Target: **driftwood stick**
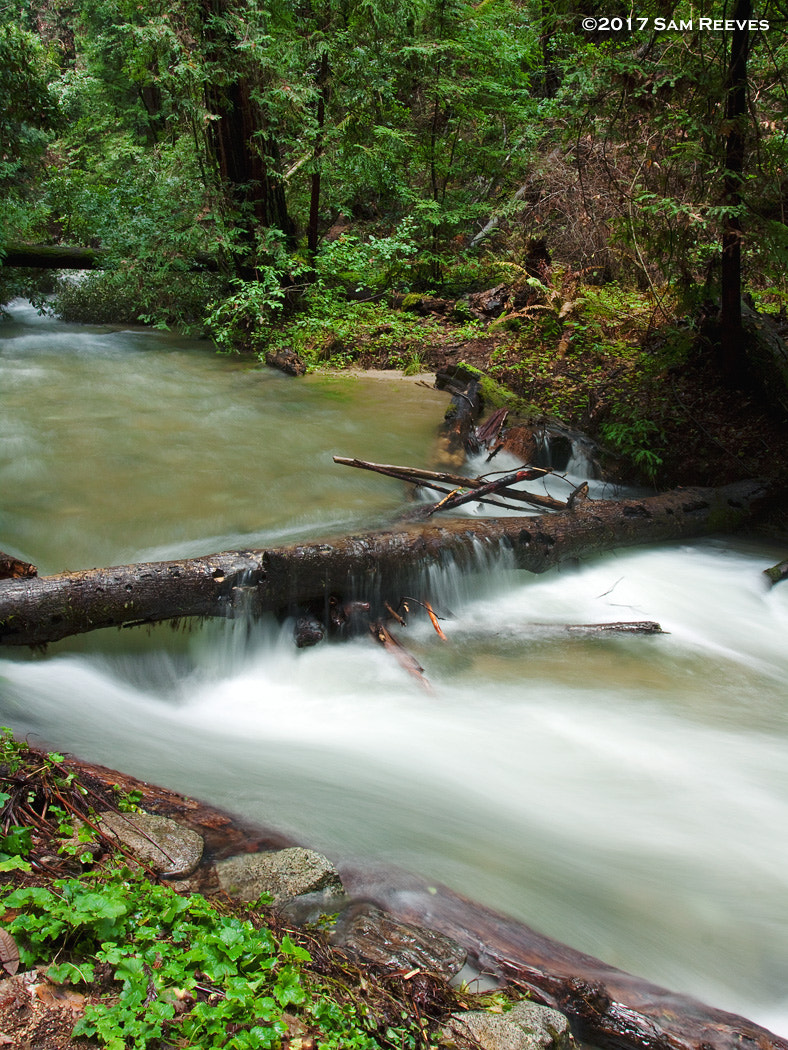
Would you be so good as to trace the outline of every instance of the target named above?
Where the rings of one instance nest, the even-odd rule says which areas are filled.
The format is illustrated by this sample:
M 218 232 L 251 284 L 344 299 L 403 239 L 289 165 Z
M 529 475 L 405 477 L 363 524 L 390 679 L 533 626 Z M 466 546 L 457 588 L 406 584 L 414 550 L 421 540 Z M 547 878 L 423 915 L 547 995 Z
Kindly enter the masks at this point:
M 412 655 L 388 630 L 382 623 L 370 624 L 370 632 L 373 638 L 383 646 L 409 674 L 416 678 L 425 690 L 431 693 L 433 689 L 424 674 L 424 670 Z
M 473 502 L 483 496 L 494 493 L 500 493 L 512 486 L 521 482 L 542 477 L 547 472 L 540 468 L 530 468 L 517 471 L 477 487 L 466 493 L 450 494 L 448 498 L 442 500 L 429 510 L 430 515 L 438 510 L 454 509 L 469 502 Z
M 431 488 L 445 493 L 447 490 L 431 482 L 444 483 L 457 487 L 480 489 L 490 482 L 482 477 L 471 478 L 456 474 L 385 464 L 380 464 L 362 460 L 335 456 L 333 462 L 362 469 L 368 470 L 422 487 Z M 566 508 L 567 504 L 552 497 L 504 487 L 497 490 L 497 494 L 503 496 L 507 499 L 545 509 L 562 510 Z M 538 478 L 551 472 L 540 468 L 529 468 L 540 471 Z
M 768 579 L 770 586 L 774 586 L 781 581 L 788 578 L 788 559 L 783 561 L 765 570 L 763 574 Z

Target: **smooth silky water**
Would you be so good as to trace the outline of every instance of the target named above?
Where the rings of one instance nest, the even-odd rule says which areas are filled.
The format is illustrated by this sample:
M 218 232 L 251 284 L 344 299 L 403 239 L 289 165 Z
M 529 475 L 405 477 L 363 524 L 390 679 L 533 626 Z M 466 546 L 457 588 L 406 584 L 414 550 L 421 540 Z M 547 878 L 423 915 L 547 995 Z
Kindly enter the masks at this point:
M 760 573 L 786 552 L 741 539 L 615 553 L 542 577 L 511 571 L 504 559 L 481 553 L 477 573 L 432 573 L 448 644 L 421 619 L 401 633 L 435 689 L 430 695 L 387 654 L 364 640 L 297 651 L 286 623 L 213 622 L 183 633 L 169 629 L 106 631 L 53 645 L 45 655 L 9 651 L 0 661 L 0 721 L 38 744 L 71 752 L 194 795 L 281 830 L 337 859 L 365 858 L 419 872 L 621 968 L 747 1016 L 788 1036 L 788 583 L 766 591 Z M 428 466 L 444 396 L 404 381 L 316 376 L 296 381 L 170 334 L 66 326 L 17 303 L 0 328 L 0 548 L 37 563 L 41 572 L 181 556 L 330 535 L 385 522 L 401 507 L 402 491 L 395 481 L 333 465 L 333 454 Z M 543 624 L 656 619 L 669 634 L 651 637 L 569 637 Z

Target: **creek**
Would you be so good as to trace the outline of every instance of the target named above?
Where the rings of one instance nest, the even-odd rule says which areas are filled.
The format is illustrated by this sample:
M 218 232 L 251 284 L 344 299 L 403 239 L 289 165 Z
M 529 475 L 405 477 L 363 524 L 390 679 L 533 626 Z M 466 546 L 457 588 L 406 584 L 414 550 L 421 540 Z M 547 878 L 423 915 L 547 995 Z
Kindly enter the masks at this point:
M 52 645 L 45 654 L 7 651 L 0 658 L 0 723 L 44 747 L 70 752 L 210 801 L 339 858 L 370 858 L 435 879 L 604 961 L 788 1034 L 788 583 L 766 591 L 760 572 L 786 555 L 780 548 L 740 538 L 614 553 L 539 577 L 509 570 L 504 559 L 481 555 L 476 572 L 434 574 L 447 644 L 420 618 L 400 633 L 435 689 L 429 696 L 384 652 L 363 639 L 298 652 L 286 623 L 212 622 L 176 632 L 169 627 L 101 632 Z M 376 526 L 401 509 L 403 492 L 395 481 L 333 465 L 332 454 L 427 466 L 446 396 L 404 380 L 315 375 L 296 381 L 170 333 L 64 325 L 18 302 L 0 325 L 0 548 L 37 564 L 40 573 L 264 546 Z M 537 624 L 656 619 L 669 634 L 652 637 L 569 637 Z

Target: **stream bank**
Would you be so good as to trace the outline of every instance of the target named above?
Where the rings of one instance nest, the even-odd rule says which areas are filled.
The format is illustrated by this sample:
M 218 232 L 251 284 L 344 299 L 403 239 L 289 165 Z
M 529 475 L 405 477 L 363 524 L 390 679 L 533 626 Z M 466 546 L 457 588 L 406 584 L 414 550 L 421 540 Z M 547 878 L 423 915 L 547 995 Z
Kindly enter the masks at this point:
M 400 1019 L 415 1035 L 414 1047 L 504 1050 L 572 1050 L 574 1036 L 586 1043 L 638 1050 L 667 1046 L 693 1050 L 740 1048 L 787 1050 L 788 1042 L 747 1021 L 663 990 L 556 943 L 440 887 L 399 873 L 336 869 L 324 856 L 286 842 L 280 835 L 244 823 L 212 807 L 115 771 L 41 752 L 4 740 L 7 763 L 0 771 L 6 799 L 6 825 L 18 810 L 32 823 L 18 864 L 7 863 L 3 881 L 25 889 L 30 886 L 64 888 L 59 880 L 74 874 L 99 875 L 114 864 L 141 865 L 148 877 L 182 893 L 207 895 L 221 913 L 244 902 L 255 912 L 267 900 L 261 917 L 279 938 L 290 937 L 335 956 L 334 964 L 348 981 L 355 972 L 361 984 L 354 993 L 372 1004 L 368 1024 L 374 1036 L 381 987 L 403 1007 Z M 14 977 L 28 924 L 17 933 L 17 909 L 4 914 L 1 922 L 16 934 L 18 945 L 5 933 L 2 960 L 11 977 L 0 983 L 0 1036 L 42 1050 L 56 1050 L 69 1045 L 70 1028 L 94 1003 L 115 1002 L 119 993 L 104 978 L 88 981 L 78 941 L 55 937 L 49 949 L 37 948 L 37 974 Z M 281 1046 L 294 1048 L 322 1044 L 319 1030 L 309 1031 L 308 1013 L 285 1018 Z M 149 968 L 147 1006 L 170 993 Z M 84 978 L 78 982 L 46 969 L 56 960 Z M 199 998 L 192 988 L 178 1014 L 193 1008 Z M 73 819 L 72 843 L 62 837 L 67 813 Z M 484 987 L 506 993 L 492 998 L 477 994 Z M 48 817 L 48 804 L 57 799 L 59 817 Z M 305 942 L 291 923 L 308 930 Z M 181 1016 L 168 1033 L 177 1038 Z M 374 1045 L 392 1046 L 387 1037 Z

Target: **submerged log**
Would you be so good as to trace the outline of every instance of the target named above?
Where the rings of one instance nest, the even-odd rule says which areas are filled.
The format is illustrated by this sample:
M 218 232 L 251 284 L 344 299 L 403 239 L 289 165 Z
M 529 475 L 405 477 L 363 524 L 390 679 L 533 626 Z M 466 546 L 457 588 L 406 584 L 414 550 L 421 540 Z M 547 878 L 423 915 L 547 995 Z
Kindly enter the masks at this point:
M 587 624 L 535 624 L 541 628 L 556 630 L 586 635 L 613 634 L 661 634 L 665 633 L 659 623 L 654 621 L 618 621 Z
M 558 1008 L 568 1016 L 575 1033 L 593 1046 L 637 1050 L 788 1050 L 788 1041 L 751 1021 L 658 986 L 554 940 L 513 919 L 458 894 L 447 887 L 394 869 L 347 863 L 337 865 L 349 899 L 380 907 L 389 919 L 434 931 L 452 939 L 470 954 L 479 968 L 528 993 L 531 1000 Z M 77 770 L 81 784 L 113 795 L 137 793 L 143 810 L 170 818 L 202 835 L 205 843 L 204 861 L 214 861 L 239 854 L 287 848 L 298 844 L 275 830 L 242 820 L 235 815 L 116 770 L 69 758 L 67 766 Z M 200 892 L 211 892 L 215 887 L 205 878 Z
M 0 645 L 39 645 L 98 628 L 128 626 L 185 617 L 226 616 L 287 610 L 310 603 L 328 602 L 330 595 L 370 602 L 374 614 L 392 594 L 411 594 L 420 600 L 428 595 L 427 567 L 446 564 L 474 565 L 480 546 L 487 552 L 508 551 L 507 565 L 540 574 L 565 559 L 630 546 L 732 531 L 754 518 L 770 493 L 765 482 L 745 481 L 717 489 L 685 488 L 647 498 L 616 501 L 582 501 L 571 514 L 551 514 L 528 517 L 458 519 L 431 525 L 408 523 L 374 532 L 276 548 L 218 553 L 199 558 L 77 571 L 45 577 L 0 581 Z

